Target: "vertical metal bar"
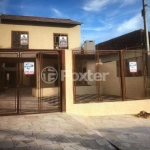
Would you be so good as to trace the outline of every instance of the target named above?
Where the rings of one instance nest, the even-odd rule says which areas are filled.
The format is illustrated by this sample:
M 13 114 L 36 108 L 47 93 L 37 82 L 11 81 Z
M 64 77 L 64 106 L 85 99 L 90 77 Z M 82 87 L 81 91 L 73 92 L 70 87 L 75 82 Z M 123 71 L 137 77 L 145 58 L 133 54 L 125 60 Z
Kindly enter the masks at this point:
M 42 100 L 41 96 L 42 90 L 42 81 L 40 76 L 40 113 L 42 110 L 42 104 L 41 106 Z M 40 70 L 39 75 L 41 73 L 43 60 L 42 61 L 43 53 L 40 53 Z
M 142 75 L 143 73 L 143 83 L 144 89 L 144 93 L 145 99 L 147 96 L 147 83 L 148 79 L 146 77 L 146 67 L 147 69 L 146 64 L 146 58 L 148 57 L 144 57 L 148 54 L 143 51 L 142 52 L 142 62 L 143 66 L 142 64 L 143 69 L 141 70 L 143 70 Z
M 121 88 L 122 96 L 122 100 L 125 101 L 126 94 L 125 89 L 126 88 L 125 84 L 125 80 L 124 67 L 124 61 L 123 52 L 121 49 L 120 54 L 120 73 L 121 77 L 120 75 L 121 79 Z
M 17 71 L 16 76 L 16 83 L 15 87 L 16 85 L 15 94 L 15 112 L 18 113 L 18 108 L 17 110 L 18 106 L 17 108 L 18 104 L 18 101 L 17 92 L 18 94 L 17 89 L 18 77 L 17 73 L 18 75 L 18 61 L 17 63 L 18 59 L 16 62 L 17 62 L 16 68 L 17 66 L 16 73 Z M 17 60 L 18 58 L 18 52 L 16 58 Z
M 59 51 L 57 55 L 58 63 L 58 92 L 59 90 L 58 97 L 59 102 L 58 100 L 59 111 L 61 111 L 62 113 L 63 109 L 63 105 L 64 99 L 62 98 L 63 94 L 62 90 L 63 90 L 62 84 L 63 86 L 62 82 L 64 81 L 61 81 L 61 77 L 62 63 L 62 55 L 64 54 L 61 54 L 65 51 L 61 50 L 63 51 Z
M 17 105 L 16 101 L 17 101 L 16 97 L 17 93 L 16 95 L 16 89 L 15 91 L 15 113 L 17 110 Z
M 73 95 L 74 99 L 73 97 L 73 102 L 76 103 L 76 81 L 74 81 L 74 73 L 73 76 Z M 76 72 L 76 70 L 75 67 L 76 69 L 75 63 L 76 65 L 75 60 L 76 62 L 75 58 L 75 54 L 76 55 L 74 51 L 72 51 L 72 56 L 73 60 L 72 67 L 73 65 L 72 70 L 74 72 Z
M 76 103 L 76 98 L 77 92 L 76 87 L 77 89 L 77 81 L 74 81 L 74 79 L 75 73 L 73 77 L 74 89 L 74 103 Z M 74 51 L 73 58 L 74 58 L 73 61 L 73 72 L 77 72 L 76 68 L 75 64 L 76 66 L 76 61 L 75 57 L 76 55 Z M 82 54 L 82 51 L 81 52 Z M 84 53 L 83 52 L 83 54 L 84 54 Z
M 97 51 L 95 52 L 96 58 L 96 72 L 100 73 L 100 69 L 99 58 L 99 52 Z M 96 80 L 97 86 L 98 100 L 99 101 L 101 101 L 101 94 L 100 91 L 101 93 L 100 89 L 101 91 L 100 85 L 100 81 L 101 80 L 97 81 Z M 101 78 L 99 77 L 98 77 L 99 79 Z
M 66 112 L 66 81 L 65 83 L 66 79 L 65 77 L 63 80 L 61 78 L 62 75 L 60 70 L 60 78 L 62 81 L 60 81 L 61 85 L 61 90 L 62 96 L 61 94 L 62 98 L 61 96 L 62 104 L 62 111 L 65 112 Z M 62 50 L 61 53 L 61 57 L 60 55 L 61 59 L 61 62 L 60 60 L 61 64 L 61 70 L 66 70 L 65 67 L 66 69 L 65 62 L 65 53 L 66 55 L 65 50 Z
M 40 113 L 42 110 L 42 105 L 41 107 L 42 103 L 41 105 L 42 101 L 41 94 L 42 90 L 41 89 L 42 85 L 42 81 L 40 76 Z M 43 61 L 42 56 L 43 58 L 43 53 L 40 53 L 40 67 L 39 73 L 40 75 L 41 71 Z
M 37 81 L 38 95 L 38 113 L 40 110 L 40 53 L 38 53 L 37 58 Z
M 19 85 L 20 83 L 20 70 L 22 70 L 22 68 L 20 68 L 21 66 L 20 67 L 21 61 L 22 56 L 21 58 L 22 54 L 23 53 L 20 54 L 19 52 L 19 64 L 18 62 L 19 70 L 19 75 L 18 73 L 19 79 L 18 77 L 19 81 Z M 20 92 L 20 86 L 19 89 L 19 110 L 21 113 L 21 109 L 22 103 L 21 105 L 22 102 Z
M 19 70 L 20 60 L 20 52 L 17 53 L 19 53 L 19 57 L 17 61 L 17 114 L 21 113 L 19 111 L 20 102 L 19 97 L 19 74 L 20 68 Z

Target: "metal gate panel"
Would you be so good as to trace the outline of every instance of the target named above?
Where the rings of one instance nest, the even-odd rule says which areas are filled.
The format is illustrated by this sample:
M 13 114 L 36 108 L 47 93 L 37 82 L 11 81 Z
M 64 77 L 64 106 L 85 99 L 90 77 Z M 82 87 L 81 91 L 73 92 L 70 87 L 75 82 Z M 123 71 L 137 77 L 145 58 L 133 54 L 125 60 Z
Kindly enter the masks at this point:
M 16 114 L 35 113 L 46 112 L 61 111 L 61 94 L 60 86 L 61 88 L 60 73 L 60 63 L 61 55 L 60 51 L 55 51 L 32 51 L 0 52 L 0 79 L 1 77 L 0 84 L 0 114 Z M 57 73 L 57 79 L 51 83 L 48 83 L 54 78 Z M 54 76 L 53 74 L 55 69 L 56 71 Z M 28 73 L 27 69 L 31 70 Z
M 39 96 L 38 91 L 39 93 L 38 84 L 38 73 L 37 73 L 39 69 L 38 70 L 39 65 L 37 61 L 38 60 L 38 56 L 37 53 L 39 52 L 24 52 L 20 53 L 20 62 L 19 79 L 19 100 L 20 104 L 19 107 L 20 113 L 38 113 L 39 111 Z
M 40 85 L 40 110 L 45 112 L 46 111 L 50 112 L 55 111 L 60 111 L 61 109 L 60 110 L 61 105 L 60 100 L 60 54 L 57 52 L 42 52 L 40 58 L 40 75 L 39 75 L 41 80 Z
M 0 114 L 4 114 L 11 113 L 13 114 L 18 112 L 18 108 L 17 110 L 18 104 L 18 100 L 17 102 L 18 94 L 18 53 L 12 53 L 2 52 L 4 53 L 0 53 Z

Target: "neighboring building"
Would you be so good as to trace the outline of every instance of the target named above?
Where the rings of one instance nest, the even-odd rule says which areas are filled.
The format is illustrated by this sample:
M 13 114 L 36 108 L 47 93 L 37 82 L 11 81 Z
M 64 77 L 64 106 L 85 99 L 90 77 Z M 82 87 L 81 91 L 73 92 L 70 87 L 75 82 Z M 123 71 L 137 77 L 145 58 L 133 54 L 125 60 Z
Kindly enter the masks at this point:
M 96 50 L 119 50 L 123 49 L 121 50 L 132 49 L 134 50 L 139 49 L 144 49 L 145 41 L 144 30 L 140 29 L 120 36 L 109 40 L 107 41 L 105 41 L 96 45 Z M 150 36 L 150 31 L 149 34 Z

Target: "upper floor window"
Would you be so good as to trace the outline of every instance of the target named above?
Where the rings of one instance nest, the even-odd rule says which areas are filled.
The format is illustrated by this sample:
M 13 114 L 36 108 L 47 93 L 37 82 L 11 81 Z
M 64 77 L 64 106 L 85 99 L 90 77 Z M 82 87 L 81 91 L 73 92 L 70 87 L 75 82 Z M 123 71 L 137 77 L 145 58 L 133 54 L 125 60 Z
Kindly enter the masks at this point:
M 29 38 L 28 32 L 22 31 L 12 31 L 11 38 L 12 39 L 11 42 L 11 48 L 19 48 L 28 49 L 28 40 L 29 42 L 28 38 Z
M 68 49 L 68 35 L 66 34 L 54 34 L 54 49 Z

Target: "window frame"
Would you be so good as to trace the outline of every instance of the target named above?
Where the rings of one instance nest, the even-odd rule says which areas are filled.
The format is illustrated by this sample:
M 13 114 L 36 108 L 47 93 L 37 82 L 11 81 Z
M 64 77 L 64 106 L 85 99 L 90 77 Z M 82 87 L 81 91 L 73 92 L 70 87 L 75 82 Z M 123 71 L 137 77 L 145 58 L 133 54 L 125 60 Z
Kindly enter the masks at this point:
M 29 32 L 28 31 L 16 31 L 16 30 L 15 31 L 14 30 L 13 31 L 11 31 L 11 47 L 12 49 L 29 49 Z M 21 45 L 21 34 L 27 34 L 27 41 L 28 41 L 28 44 L 27 45 Z M 19 40 L 17 39 L 18 41 L 15 43 L 13 40 L 15 39 L 13 38 L 13 33 L 18 33 L 19 35 L 18 35 L 19 36 Z M 18 37 L 17 37 L 18 38 Z M 16 46 L 15 46 L 16 45 Z
M 53 48 L 56 49 L 69 49 L 69 41 L 68 34 L 66 33 L 53 33 Z M 66 36 L 67 38 L 67 47 L 59 47 L 59 37 L 58 40 L 58 42 L 55 42 L 55 35 L 58 35 L 58 37 L 60 36 Z M 58 48 L 54 45 L 57 44 L 58 44 Z

